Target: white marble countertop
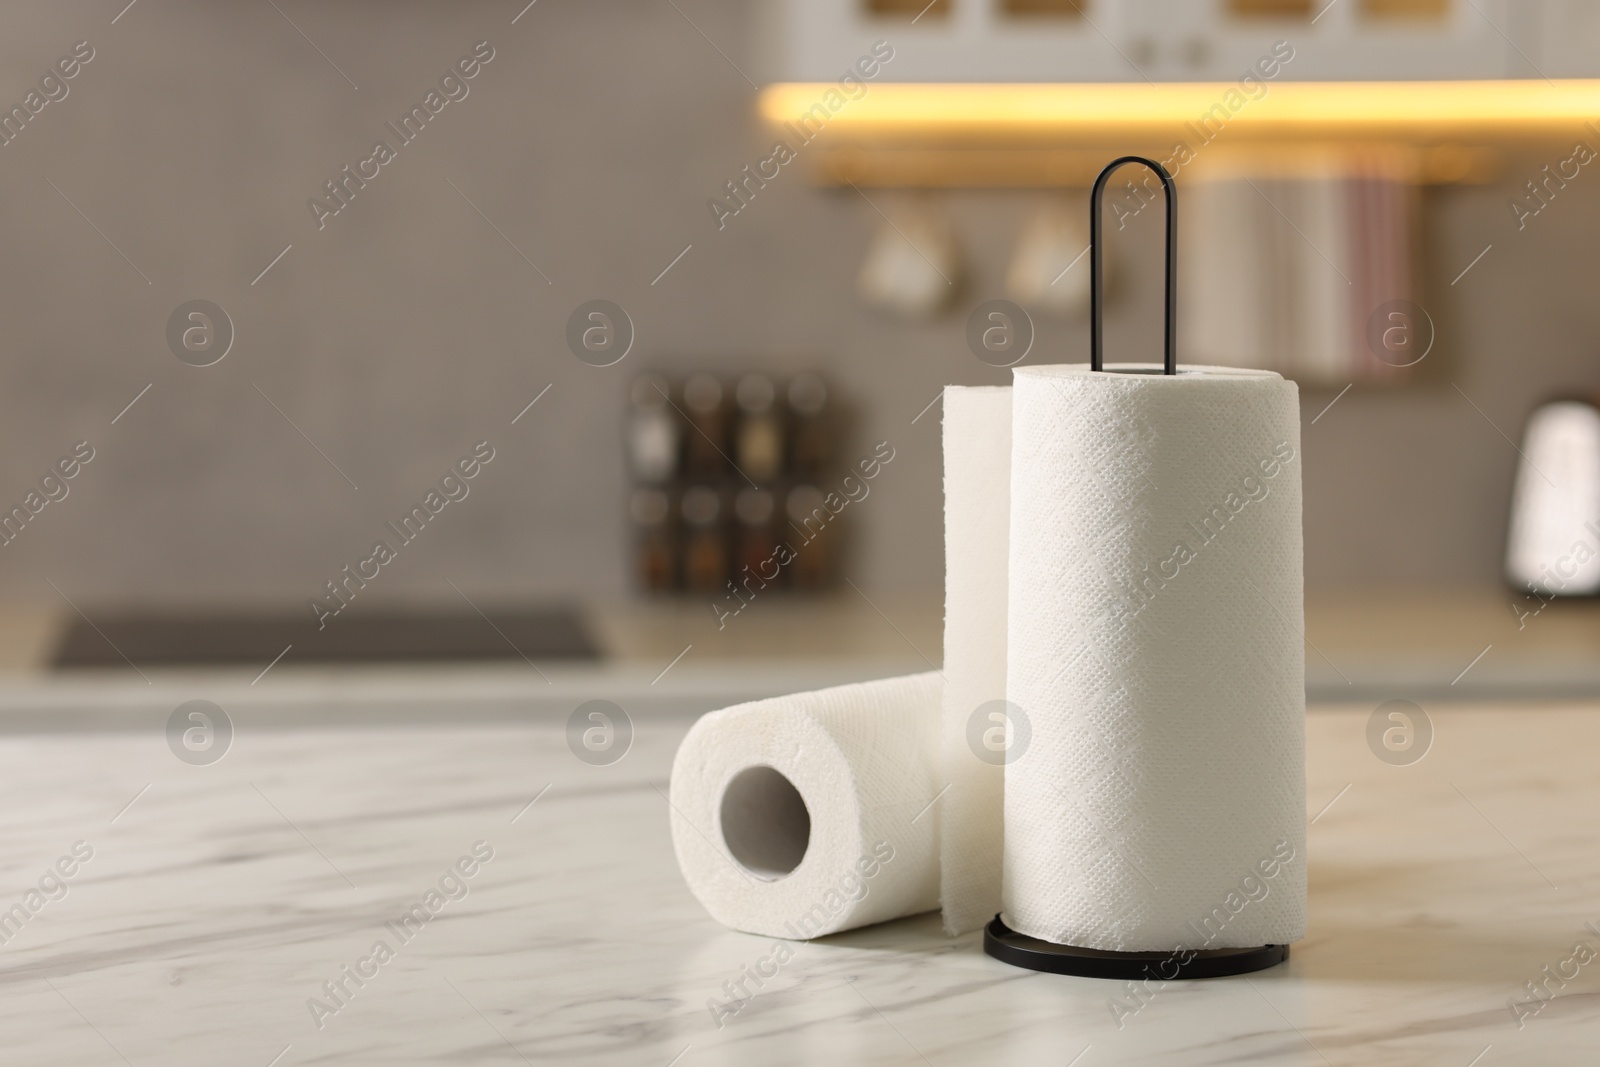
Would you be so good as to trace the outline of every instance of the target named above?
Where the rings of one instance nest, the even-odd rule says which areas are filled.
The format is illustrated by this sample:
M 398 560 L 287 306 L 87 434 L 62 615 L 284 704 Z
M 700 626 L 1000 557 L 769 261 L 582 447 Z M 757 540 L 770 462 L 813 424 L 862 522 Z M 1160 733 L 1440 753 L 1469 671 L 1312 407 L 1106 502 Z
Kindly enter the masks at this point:
M 1546 966 L 1570 972 L 1576 942 L 1599 948 L 1600 852 L 1600 707 L 1431 706 L 1433 750 L 1411 767 L 1381 763 L 1364 741 L 1370 706 L 1314 711 L 1309 731 L 1311 931 L 1285 966 L 1243 978 L 1168 984 L 1119 1027 L 1108 1005 L 1119 984 L 1022 972 L 983 956 L 976 934 L 949 941 L 928 915 L 799 945 L 777 977 L 719 1030 L 706 1001 L 770 948 L 770 941 L 721 929 L 692 900 L 674 866 L 663 793 L 671 755 L 689 720 L 674 713 L 636 715 L 633 749 L 613 766 L 586 766 L 567 749 L 561 717 L 541 711 L 525 722 L 305 728 L 262 703 L 235 711 L 232 749 L 209 767 L 181 763 L 166 746 L 163 711 L 121 731 L 0 733 L 0 910 L 26 905 L 49 867 L 67 856 L 64 897 L 52 878 L 18 931 L 3 926 L 5 1062 L 32 1064 L 623 1064 L 647 1067 L 771 1064 L 1394 1064 L 1593 1064 L 1600 1055 L 1600 958 L 1586 965 L 1520 1026 L 1509 1005 Z M 494 854 L 465 880 L 468 892 L 402 941 L 390 926 L 479 841 Z M 348 965 L 376 972 L 319 1026 L 308 1003 Z M 380 939 L 395 950 L 388 962 L 360 964 Z

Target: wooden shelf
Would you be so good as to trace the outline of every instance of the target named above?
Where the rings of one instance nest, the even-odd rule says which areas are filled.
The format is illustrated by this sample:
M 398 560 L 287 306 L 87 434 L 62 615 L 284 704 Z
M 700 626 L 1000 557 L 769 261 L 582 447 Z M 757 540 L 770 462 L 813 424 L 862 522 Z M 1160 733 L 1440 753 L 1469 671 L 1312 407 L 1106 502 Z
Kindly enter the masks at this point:
M 834 148 L 819 146 L 809 153 L 807 177 L 815 185 L 937 189 L 972 188 L 1076 188 L 1089 186 L 1111 156 L 1131 152 L 1163 159 L 1171 145 L 1125 143 L 1094 148 L 992 147 L 910 147 L 851 145 Z M 1248 167 L 1254 174 L 1292 172 L 1327 173 L 1331 156 L 1359 157 L 1380 152 L 1394 163 L 1394 171 L 1416 184 L 1483 184 L 1497 181 L 1503 170 L 1502 154 L 1494 149 L 1453 145 L 1427 147 L 1309 143 L 1293 146 L 1219 146 L 1211 150 L 1199 167 Z

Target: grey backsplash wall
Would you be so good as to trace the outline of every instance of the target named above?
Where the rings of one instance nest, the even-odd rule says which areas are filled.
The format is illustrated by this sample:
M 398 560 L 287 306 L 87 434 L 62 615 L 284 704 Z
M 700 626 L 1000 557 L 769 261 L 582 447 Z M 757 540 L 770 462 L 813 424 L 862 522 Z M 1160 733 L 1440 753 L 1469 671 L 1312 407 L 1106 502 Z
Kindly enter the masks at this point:
M 852 285 L 878 216 L 856 193 L 813 190 L 792 167 L 719 234 L 705 200 L 768 148 L 746 80 L 666 0 L 541 0 L 512 25 L 523 0 L 462 3 L 278 3 L 326 59 L 270 4 L 144 0 L 113 21 L 125 0 L 8 6 L 0 15 L 0 101 L 15 102 L 75 40 L 89 39 L 97 55 L 0 156 L 5 241 L 0 280 L 5 349 L 0 372 L 0 497 L 9 507 L 78 439 L 91 441 L 97 458 L 0 556 L 0 591 L 14 603 L 58 603 L 46 577 L 80 605 L 247 603 L 294 611 L 374 542 L 475 440 L 489 439 L 497 458 L 364 595 L 455 603 L 447 578 L 486 601 L 623 595 L 627 591 L 619 414 L 627 380 L 641 368 L 824 369 L 858 411 L 849 457 L 887 438 L 897 455 L 857 512 L 850 575 L 867 590 L 938 586 L 942 565 L 938 410 L 911 424 L 944 383 L 1005 383 L 965 349 L 964 311 L 998 290 L 1020 227 L 1045 194 L 976 192 L 947 196 L 970 271 L 958 309 L 934 323 L 905 325 L 862 307 Z M 1307 572 L 1311 584 L 1482 583 L 1496 580 L 1515 451 L 1449 384 L 1454 381 L 1513 438 L 1532 403 L 1555 388 L 1597 386 L 1593 240 L 1600 210 L 1587 173 L 1519 234 L 1504 201 L 1546 159 L 1510 162 L 1507 185 L 1431 192 L 1426 211 L 1431 296 L 1445 373 L 1424 389 L 1347 395 L 1305 435 Z M 319 233 L 305 203 L 481 39 L 496 51 L 463 100 L 451 104 Z M 1112 352 L 1156 351 L 1156 212 L 1141 216 L 1123 259 L 1124 296 L 1110 309 Z M 598 370 L 577 362 L 562 343 L 567 314 L 595 296 L 616 300 L 632 314 L 639 340 L 622 365 Z M 224 361 L 203 370 L 180 364 L 164 344 L 167 315 L 189 298 L 214 300 L 232 315 L 238 338 Z M 749 8 L 738 0 L 680 0 L 679 6 L 736 62 L 755 53 Z M 1042 321 L 1033 361 L 1085 359 L 1085 324 Z M 1457 287 L 1447 282 L 1491 241 L 1495 247 Z M 514 427 L 510 419 L 548 383 L 550 392 Z M 1306 393 L 1306 423 L 1334 394 Z M 656 284 L 650 282 L 691 241 L 693 249 Z M 113 426 L 110 420 L 148 383 L 153 387 Z M 250 282 L 289 243 L 294 247 L 257 283 Z

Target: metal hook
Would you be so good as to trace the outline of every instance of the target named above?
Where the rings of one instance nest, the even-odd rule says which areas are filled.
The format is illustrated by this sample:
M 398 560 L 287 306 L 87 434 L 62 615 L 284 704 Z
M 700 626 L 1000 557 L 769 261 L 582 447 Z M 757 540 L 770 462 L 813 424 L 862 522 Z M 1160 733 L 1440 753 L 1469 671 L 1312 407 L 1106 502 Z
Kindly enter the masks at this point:
M 1129 155 L 1114 160 L 1101 171 L 1094 184 L 1091 196 L 1091 371 L 1103 371 L 1102 284 L 1102 236 L 1101 202 L 1105 184 L 1116 169 L 1127 163 L 1141 163 L 1156 174 L 1162 182 L 1166 206 L 1166 233 L 1164 375 L 1177 374 L 1175 338 L 1176 214 L 1176 188 L 1172 177 L 1160 163 L 1144 157 Z

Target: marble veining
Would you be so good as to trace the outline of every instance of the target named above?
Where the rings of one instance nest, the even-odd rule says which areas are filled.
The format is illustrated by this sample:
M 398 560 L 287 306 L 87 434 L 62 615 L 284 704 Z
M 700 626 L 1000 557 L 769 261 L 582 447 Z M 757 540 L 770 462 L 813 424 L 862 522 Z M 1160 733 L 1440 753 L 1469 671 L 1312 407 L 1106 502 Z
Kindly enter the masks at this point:
M 1560 968 L 1580 939 L 1600 949 L 1600 856 L 1600 707 L 1437 706 L 1432 751 L 1411 767 L 1384 764 L 1366 746 L 1368 706 L 1314 710 L 1309 719 L 1311 929 L 1285 966 L 1244 978 L 1144 987 L 1021 972 L 983 956 L 976 935 L 948 940 L 931 914 L 791 946 L 776 974 L 719 1020 L 707 1005 L 776 943 L 717 927 L 684 889 L 668 837 L 664 791 L 672 754 L 690 719 L 638 716 L 632 751 L 610 767 L 579 762 L 556 721 L 268 729 L 241 720 L 231 751 L 210 767 L 175 760 L 159 730 L 71 734 L 34 730 L 0 734 L 0 911 L 19 903 L 78 841 L 93 851 L 0 946 L 1 1030 L 7 1063 L 212 1065 L 542 1063 L 695 1067 L 740 1064 L 1445 1064 L 1591 1064 L 1600 1058 L 1600 959 L 1516 1013 L 1545 966 Z M 393 925 L 473 848 L 494 850 L 435 917 L 399 938 Z M 382 941 L 392 952 L 329 1013 L 307 1006 Z

